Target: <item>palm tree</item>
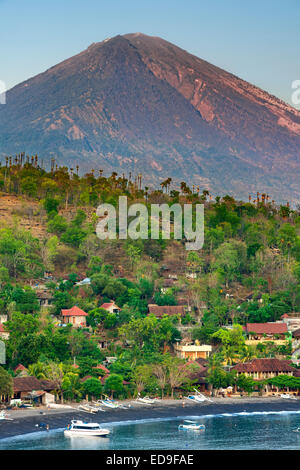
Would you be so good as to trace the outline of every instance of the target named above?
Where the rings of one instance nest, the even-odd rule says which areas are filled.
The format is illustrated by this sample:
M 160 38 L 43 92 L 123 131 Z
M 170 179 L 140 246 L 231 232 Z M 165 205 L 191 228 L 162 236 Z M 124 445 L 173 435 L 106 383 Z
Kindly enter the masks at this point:
M 44 380 L 47 379 L 47 365 L 41 362 L 38 362 L 30 365 L 29 364 L 28 371 L 29 375 L 32 376 L 33 376 L 40 380 L 40 379 Z

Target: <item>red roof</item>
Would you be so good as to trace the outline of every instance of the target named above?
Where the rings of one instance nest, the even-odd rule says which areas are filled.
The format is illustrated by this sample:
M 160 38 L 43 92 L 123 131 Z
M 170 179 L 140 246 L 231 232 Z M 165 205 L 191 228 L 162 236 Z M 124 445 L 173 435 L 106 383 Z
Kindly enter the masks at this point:
M 285 313 L 285 314 L 282 315 L 281 318 L 289 318 L 289 315 Z
M 22 364 L 18 364 L 18 365 L 14 370 L 14 372 L 19 371 L 27 370 Z
M 290 372 L 294 372 L 295 368 L 291 367 L 290 364 L 291 361 L 287 360 L 281 360 L 273 358 L 264 358 L 260 359 L 254 359 L 249 362 L 241 363 L 236 364 L 233 368 L 235 370 L 242 373 L 249 372 L 283 372 L 281 373 Z
M 110 372 L 104 365 L 100 364 L 96 365 L 98 366 L 93 367 L 93 369 L 98 369 L 103 370 L 106 374 L 110 374 Z
M 100 307 L 100 308 L 107 309 L 112 306 L 113 306 L 117 309 L 119 309 L 119 307 L 113 302 L 109 302 L 111 303 L 103 303 Z
M 109 374 L 105 374 L 107 375 L 101 377 L 100 375 L 99 380 L 100 380 L 102 384 L 104 384 L 106 379 L 109 377 Z
M 61 310 L 62 316 L 88 316 L 88 314 L 78 307 L 76 306 L 74 306 L 70 309 L 63 309 Z
M 247 323 L 246 326 L 246 330 L 248 333 L 267 334 L 280 334 L 287 333 L 288 331 L 286 323 Z
M 86 375 L 88 376 L 84 376 L 84 377 L 80 379 L 80 383 L 81 381 L 82 383 L 91 378 L 94 378 L 90 375 Z
M 4 332 L 3 333 L 5 332 L 4 326 L 1 322 L 0 325 L 0 332 Z

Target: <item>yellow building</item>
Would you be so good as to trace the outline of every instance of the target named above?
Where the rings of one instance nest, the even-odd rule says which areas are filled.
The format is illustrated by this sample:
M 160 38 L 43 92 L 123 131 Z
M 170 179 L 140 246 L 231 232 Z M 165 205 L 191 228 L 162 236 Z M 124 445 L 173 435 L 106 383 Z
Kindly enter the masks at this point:
M 181 358 L 186 359 L 193 360 L 193 361 L 199 358 L 201 358 L 205 359 L 209 357 L 212 351 L 212 346 L 208 345 L 190 344 L 185 344 L 187 345 L 177 343 L 174 348 L 176 355 Z

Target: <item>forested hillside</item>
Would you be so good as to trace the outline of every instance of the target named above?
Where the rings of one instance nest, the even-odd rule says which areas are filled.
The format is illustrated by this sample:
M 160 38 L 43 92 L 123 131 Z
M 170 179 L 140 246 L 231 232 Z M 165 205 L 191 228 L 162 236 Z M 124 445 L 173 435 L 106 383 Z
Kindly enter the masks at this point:
M 246 345 L 240 327 L 234 328 L 225 342 L 222 327 L 233 324 L 244 325 L 248 322 L 275 322 L 284 314 L 300 311 L 300 211 L 276 204 L 268 195 L 258 193 L 247 201 L 237 201 L 226 195 L 211 199 L 209 192 L 181 183 L 181 191 L 172 190 L 172 179 L 168 178 L 155 190 L 144 187 L 142 175 L 125 177 L 114 173 L 108 177 L 94 170 L 82 177 L 78 176 L 78 169 L 59 168 L 54 165 L 48 173 L 40 167 L 37 156 L 26 162 L 23 155 L 0 169 L 0 314 L 8 317 L 3 327 L 8 334 L 6 370 L 11 371 L 20 363 L 37 377 L 57 380 L 57 389 L 64 392 L 66 398 L 77 398 L 91 386 L 109 393 L 113 391 L 123 396 L 135 390 L 152 390 L 173 391 L 176 384 L 170 378 L 183 362 L 172 354 L 174 344 L 187 335 L 193 340 L 212 345 L 225 363 L 232 363 L 249 358 L 290 354 L 288 349 L 252 349 Z M 181 204 L 203 203 L 205 207 L 205 244 L 198 252 L 187 252 L 184 240 L 99 240 L 94 231 L 98 220 L 95 211 L 101 202 L 113 204 L 117 209 L 119 195 L 126 195 L 130 202 Z M 61 309 L 71 309 L 75 305 L 88 314 L 85 328 L 60 327 Z M 149 313 L 149 304 L 161 306 L 186 306 L 184 314 L 156 316 Z M 91 379 L 107 374 L 103 368 L 96 368 L 107 356 L 116 358 L 109 366 L 106 380 L 86 384 L 80 380 L 87 376 Z M 109 312 L 102 305 L 113 302 L 120 308 L 119 312 Z M 178 382 L 192 384 L 185 370 Z M 162 367 L 167 367 L 169 382 L 163 383 Z M 50 300 L 46 308 L 41 301 L 44 297 Z

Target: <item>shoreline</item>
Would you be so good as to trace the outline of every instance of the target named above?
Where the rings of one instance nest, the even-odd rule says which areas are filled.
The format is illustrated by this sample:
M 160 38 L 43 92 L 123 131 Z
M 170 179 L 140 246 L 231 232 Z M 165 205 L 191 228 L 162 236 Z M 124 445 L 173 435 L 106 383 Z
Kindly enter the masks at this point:
M 226 413 L 257 412 L 281 412 L 286 411 L 293 412 L 300 411 L 300 399 L 292 400 L 278 399 L 277 397 L 259 398 L 244 397 L 242 398 L 214 398 L 213 402 L 193 403 L 188 403 L 177 400 L 164 400 L 150 406 L 136 403 L 132 401 L 121 402 L 125 404 L 131 404 L 131 408 L 125 409 L 108 409 L 104 412 L 99 412 L 96 414 L 88 414 L 76 409 L 69 409 L 59 410 L 42 408 L 22 410 L 8 410 L 8 416 L 14 421 L 0 421 L 0 440 L 15 437 L 21 435 L 44 431 L 36 426 L 36 424 L 43 423 L 48 424 L 50 430 L 64 428 L 69 423 L 71 419 L 78 419 L 97 422 L 102 424 L 109 423 L 129 421 L 135 421 L 147 419 L 174 418 L 183 418 L 189 416 L 195 416 L 214 415 Z

